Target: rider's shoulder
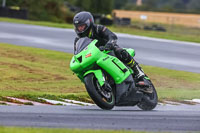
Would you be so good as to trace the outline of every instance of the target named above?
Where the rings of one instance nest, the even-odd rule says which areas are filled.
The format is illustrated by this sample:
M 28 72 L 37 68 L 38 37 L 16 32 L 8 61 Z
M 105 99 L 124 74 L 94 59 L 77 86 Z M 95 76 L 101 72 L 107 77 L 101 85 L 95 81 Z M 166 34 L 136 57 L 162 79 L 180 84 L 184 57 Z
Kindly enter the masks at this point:
M 99 33 L 105 30 L 107 28 L 103 25 L 98 24 L 94 25 L 94 27 L 97 33 Z
M 80 38 L 81 37 L 79 37 L 75 37 L 74 42 L 75 45 L 76 43 Z
M 75 36 L 75 40 L 77 40 L 81 38 L 77 36 L 76 38 Z

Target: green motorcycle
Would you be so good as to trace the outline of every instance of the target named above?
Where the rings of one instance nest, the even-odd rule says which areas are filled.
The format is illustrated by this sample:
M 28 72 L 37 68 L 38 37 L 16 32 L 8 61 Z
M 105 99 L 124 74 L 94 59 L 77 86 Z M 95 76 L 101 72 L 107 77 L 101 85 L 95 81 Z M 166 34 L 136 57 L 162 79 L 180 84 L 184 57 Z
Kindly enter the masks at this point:
M 70 63 L 70 68 L 78 77 L 85 85 L 86 88 L 89 95 L 92 99 L 100 108 L 108 110 L 112 109 L 115 106 L 134 106 L 136 105 L 143 110 L 151 110 L 155 108 L 157 104 L 158 100 L 157 93 L 150 79 L 147 81 L 149 81 L 152 92 L 148 93 L 144 92 L 142 88 L 135 86 L 135 80 L 134 73 L 131 68 L 127 66 L 114 56 L 114 51 L 107 51 L 104 49 L 100 49 L 94 44 L 97 44 L 98 40 L 93 40 L 89 38 L 85 37 L 84 38 L 80 38 L 76 44 L 76 49 Z M 134 49 L 125 49 L 130 53 L 131 57 L 135 55 Z

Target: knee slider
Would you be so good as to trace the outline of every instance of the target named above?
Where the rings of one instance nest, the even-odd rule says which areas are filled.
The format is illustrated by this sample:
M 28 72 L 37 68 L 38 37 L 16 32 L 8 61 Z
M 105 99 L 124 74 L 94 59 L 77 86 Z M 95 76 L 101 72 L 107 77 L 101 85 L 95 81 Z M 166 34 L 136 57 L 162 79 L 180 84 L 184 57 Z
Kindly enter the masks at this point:
M 122 62 L 127 63 L 131 61 L 133 57 L 124 49 L 120 48 L 116 48 L 115 53 L 116 55 Z

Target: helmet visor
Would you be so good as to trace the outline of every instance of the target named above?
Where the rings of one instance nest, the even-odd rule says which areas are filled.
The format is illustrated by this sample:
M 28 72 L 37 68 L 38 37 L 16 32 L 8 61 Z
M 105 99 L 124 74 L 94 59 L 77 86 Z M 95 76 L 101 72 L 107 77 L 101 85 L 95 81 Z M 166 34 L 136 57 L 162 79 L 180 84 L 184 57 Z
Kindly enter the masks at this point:
M 77 25 L 76 28 L 78 32 L 83 32 L 87 29 L 87 25 L 85 24 L 79 24 L 81 25 Z

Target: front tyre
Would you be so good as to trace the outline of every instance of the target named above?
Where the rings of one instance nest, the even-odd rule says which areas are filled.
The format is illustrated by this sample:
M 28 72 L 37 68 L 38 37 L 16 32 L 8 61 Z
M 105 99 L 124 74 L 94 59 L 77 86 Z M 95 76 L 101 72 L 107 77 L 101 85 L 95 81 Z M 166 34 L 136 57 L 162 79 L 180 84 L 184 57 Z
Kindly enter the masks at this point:
M 94 75 L 95 74 L 89 74 L 85 76 L 84 79 L 85 86 L 89 95 L 95 103 L 95 104 L 101 108 L 106 110 L 110 110 L 114 107 L 115 103 L 115 98 L 113 92 L 109 92 L 105 90 L 99 85 L 98 81 Z
M 158 102 L 158 98 L 156 90 L 153 84 L 151 82 L 151 86 L 149 87 L 152 87 L 153 91 L 152 93 L 145 93 L 144 91 L 144 95 L 142 99 L 137 105 L 140 109 L 147 111 L 152 110 L 156 107 Z

